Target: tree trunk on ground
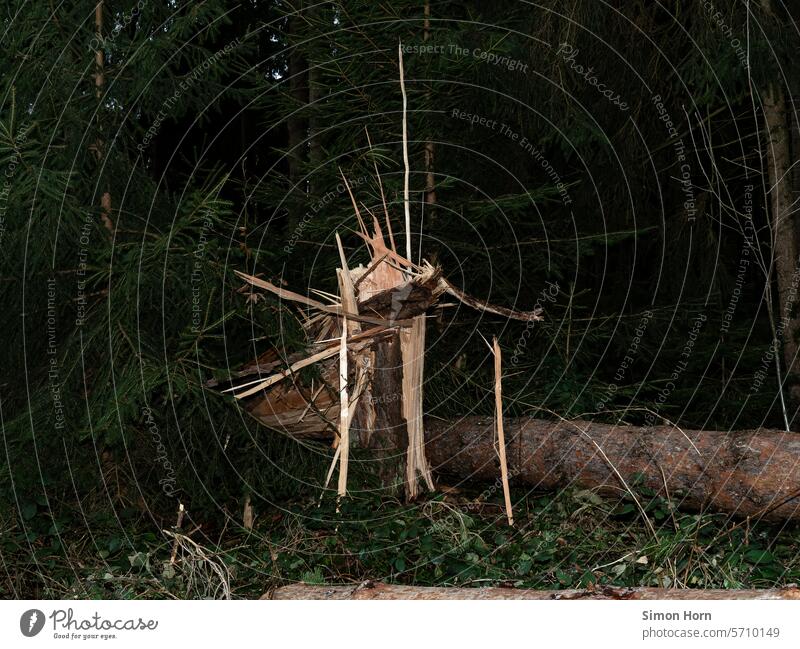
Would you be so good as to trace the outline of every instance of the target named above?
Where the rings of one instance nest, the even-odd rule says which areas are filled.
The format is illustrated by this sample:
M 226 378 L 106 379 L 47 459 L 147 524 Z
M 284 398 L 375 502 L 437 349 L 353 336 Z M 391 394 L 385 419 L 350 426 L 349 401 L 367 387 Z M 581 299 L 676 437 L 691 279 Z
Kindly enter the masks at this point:
M 619 496 L 627 491 L 626 484 L 634 489 L 644 486 L 681 506 L 696 510 L 720 511 L 738 516 L 769 520 L 800 519 L 800 435 L 774 430 L 736 431 L 681 431 L 668 425 L 648 428 L 609 425 L 580 421 L 551 421 L 520 418 L 507 420 L 506 447 L 511 484 L 551 490 L 572 486 L 594 489 L 607 496 Z M 454 422 L 429 421 L 426 427 L 426 451 L 433 470 L 463 479 L 498 480 L 500 475 L 491 417 L 466 417 Z
M 800 600 L 800 591 L 795 587 L 755 590 L 722 590 L 642 588 L 623 588 L 604 586 L 583 590 L 536 590 L 505 588 L 459 588 L 421 587 L 365 582 L 356 586 L 314 586 L 303 584 L 284 586 L 264 595 L 261 599 L 290 600 L 591 600 Z
M 618 426 L 580 421 L 551 421 L 528 418 L 505 419 L 506 454 L 511 485 L 543 490 L 555 490 L 571 487 L 593 489 L 606 496 L 619 497 L 631 489 L 646 487 L 683 508 L 723 512 L 735 516 L 769 521 L 800 520 L 800 435 L 777 430 L 712 431 L 682 430 L 668 426 L 644 427 Z M 426 455 L 433 471 L 449 480 L 494 482 L 500 492 L 500 471 L 495 439 L 493 417 L 472 417 L 451 421 L 428 420 L 425 427 Z M 310 433 L 295 433 L 299 437 L 325 438 L 330 435 L 317 429 Z

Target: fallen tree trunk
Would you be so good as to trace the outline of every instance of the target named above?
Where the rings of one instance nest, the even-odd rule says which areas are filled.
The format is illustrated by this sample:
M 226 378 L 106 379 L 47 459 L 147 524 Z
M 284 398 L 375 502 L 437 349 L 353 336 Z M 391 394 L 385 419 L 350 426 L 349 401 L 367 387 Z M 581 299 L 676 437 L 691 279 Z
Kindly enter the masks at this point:
M 506 588 L 459 588 L 421 587 L 365 582 L 356 586 L 313 586 L 300 583 L 282 587 L 264 595 L 261 599 L 292 600 L 800 600 L 800 589 L 793 587 L 758 590 L 707 590 L 648 588 L 619 588 L 607 586 L 584 590 L 533 590 Z
M 776 520 L 800 519 L 800 435 L 774 430 L 715 431 L 681 430 L 671 426 L 641 427 L 617 426 L 581 421 L 550 421 L 528 418 L 507 419 L 505 426 L 506 451 L 510 483 L 538 489 L 552 490 L 573 486 L 597 490 L 601 494 L 614 496 L 645 486 L 676 504 L 695 510 L 712 510 L 755 519 Z M 466 480 L 499 481 L 500 471 L 491 417 L 466 417 L 455 421 L 427 421 L 426 426 L 426 452 L 433 471 Z

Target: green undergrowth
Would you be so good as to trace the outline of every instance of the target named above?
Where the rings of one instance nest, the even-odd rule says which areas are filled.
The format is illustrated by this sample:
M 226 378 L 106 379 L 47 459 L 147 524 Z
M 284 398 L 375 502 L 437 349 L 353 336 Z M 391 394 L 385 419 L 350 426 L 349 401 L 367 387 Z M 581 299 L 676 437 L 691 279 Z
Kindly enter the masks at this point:
M 509 528 L 500 494 L 452 490 L 412 505 L 356 494 L 337 505 L 335 497 L 301 501 L 281 510 L 255 499 L 256 516 L 253 531 L 246 531 L 237 520 L 199 521 L 189 513 L 179 531 L 177 548 L 171 529 L 161 530 L 137 508 L 122 509 L 113 517 L 76 512 L 75 516 L 52 521 L 44 507 L 30 507 L 3 523 L 0 544 L 4 572 L 0 592 L 2 597 L 91 598 L 254 598 L 284 584 L 301 581 L 312 584 L 337 584 L 376 580 L 402 584 L 473 587 L 496 585 L 521 588 L 560 589 L 597 585 L 708 588 L 763 588 L 800 582 L 800 526 L 748 525 L 722 515 L 685 513 L 642 491 L 638 494 L 645 514 L 630 496 L 613 501 L 590 491 L 572 490 L 553 495 L 513 491 L 515 526 Z

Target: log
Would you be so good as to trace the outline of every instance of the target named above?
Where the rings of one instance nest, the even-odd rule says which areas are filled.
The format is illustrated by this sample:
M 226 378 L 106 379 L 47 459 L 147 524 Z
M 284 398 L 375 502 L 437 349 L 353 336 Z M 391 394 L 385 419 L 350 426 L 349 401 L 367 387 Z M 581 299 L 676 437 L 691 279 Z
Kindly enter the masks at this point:
M 357 585 L 337 586 L 314 586 L 301 583 L 281 587 L 264 595 L 261 599 L 290 600 L 800 600 L 800 589 L 793 586 L 782 588 L 751 590 L 637 588 L 622 588 L 603 586 L 582 590 L 534 590 L 494 587 L 476 588 L 421 587 L 368 582 Z
M 677 505 L 693 510 L 724 512 L 734 516 L 774 521 L 800 519 L 800 435 L 777 430 L 707 431 L 683 430 L 670 426 L 638 427 L 609 425 L 584 421 L 551 421 L 529 418 L 505 419 L 506 452 L 511 483 L 535 489 L 554 490 L 572 486 L 591 489 L 608 496 L 620 496 L 636 481 L 636 487 L 647 487 Z M 464 480 L 498 481 L 500 476 L 491 417 L 466 417 L 455 421 L 427 421 L 426 426 L 426 453 L 434 471 Z

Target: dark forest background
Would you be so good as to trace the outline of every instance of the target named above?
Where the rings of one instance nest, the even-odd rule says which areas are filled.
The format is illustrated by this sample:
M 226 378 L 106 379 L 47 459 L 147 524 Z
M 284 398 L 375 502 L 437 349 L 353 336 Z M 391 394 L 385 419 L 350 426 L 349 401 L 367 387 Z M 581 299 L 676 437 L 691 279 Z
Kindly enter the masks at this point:
M 357 495 L 338 512 L 330 495 L 317 507 L 331 451 L 303 445 L 261 428 L 226 397 L 204 388 L 273 345 L 291 351 L 304 346 L 292 311 L 274 300 L 250 300 L 233 271 L 257 273 L 302 293 L 311 286 L 335 292 L 336 230 L 356 263 L 365 260 L 348 196 L 341 189 L 340 168 L 367 206 L 381 204 L 372 166 L 377 163 L 400 230 L 402 166 L 398 41 L 405 44 L 415 254 L 437 261 L 454 283 L 476 297 L 521 310 L 543 305 L 546 319 L 533 327 L 458 308 L 446 309 L 428 325 L 426 412 L 439 417 L 493 412 L 491 357 L 482 338 L 497 335 L 513 368 L 503 383 L 509 414 L 715 429 L 798 428 L 797 316 L 792 293 L 799 241 L 792 212 L 800 187 L 796 7 L 778 0 L 613 0 L 328 2 L 108 0 L 65 3 L 13 0 L 3 7 L 0 88 L 0 302 L 3 306 L 0 389 L 3 460 L 0 467 L 0 591 L 5 596 L 248 596 L 287 580 L 336 581 L 375 578 L 434 584 L 502 582 L 554 587 L 603 582 L 729 587 L 797 581 L 796 528 L 736 530 L 725 517 L 676 513 L 664 502 L 650 512 L 660 532 L 654 540 L 629 501 L 606 502 L 591 493 L 517 494 L 522 522 L 514 532 L 504 530 L 495 495 L 458 504 L 439 494 L 413 506 Z M 170 564 L 178 502 L 188 511 L 177 527 L 206 552 L 184 542 L 182 563 Z M 245 501 L 257 512 L 253 530 L 241 524 Z M 634 558 L 605 567 L 634 547 Z

